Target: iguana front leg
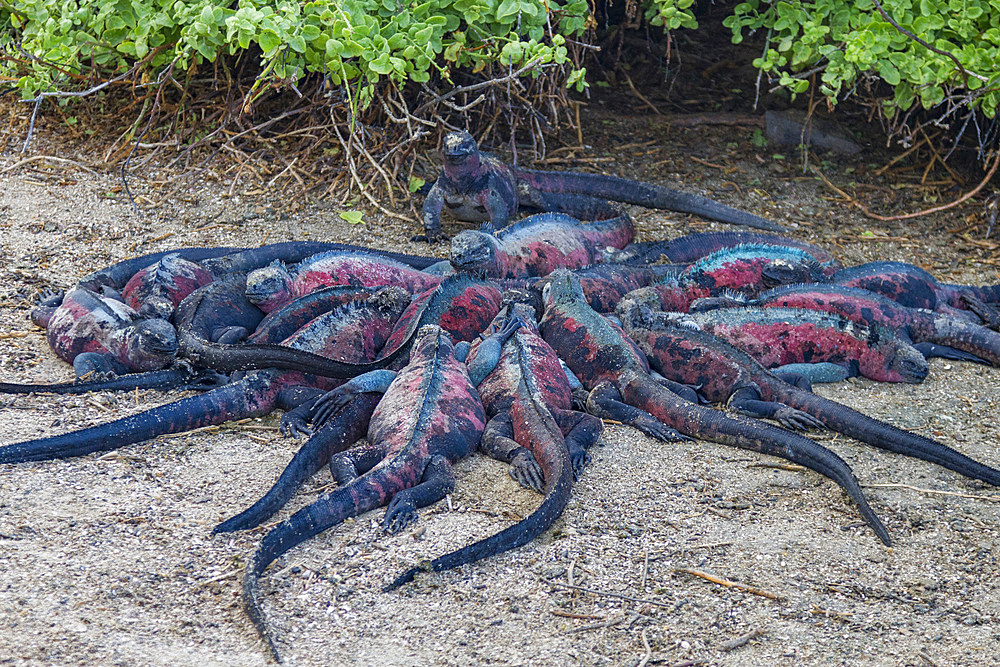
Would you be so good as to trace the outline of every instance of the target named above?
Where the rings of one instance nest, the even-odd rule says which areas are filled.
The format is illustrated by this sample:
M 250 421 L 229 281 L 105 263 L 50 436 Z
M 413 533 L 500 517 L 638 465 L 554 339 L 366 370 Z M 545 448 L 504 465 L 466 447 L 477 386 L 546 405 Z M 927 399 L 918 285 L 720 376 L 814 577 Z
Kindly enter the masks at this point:
M 431 188 L 422 207 L 424 230 L 423 234 L 414 235 L 410 240 L 416 242 L 434 243 L 447 240 L 441 230 L 441 214 L 446 193 L 439 180 Z

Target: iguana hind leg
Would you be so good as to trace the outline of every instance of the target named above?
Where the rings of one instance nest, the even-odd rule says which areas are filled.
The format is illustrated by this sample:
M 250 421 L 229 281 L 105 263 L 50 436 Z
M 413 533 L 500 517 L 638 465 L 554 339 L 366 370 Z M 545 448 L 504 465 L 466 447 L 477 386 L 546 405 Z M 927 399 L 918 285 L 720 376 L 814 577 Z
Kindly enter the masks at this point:
M 509 472 L 510 476 L 522 486 L 540 493 L 544 493 L 544 477 L 541 469 L 532 453 L 513 440 L 513 426 L 510 412 L 496 414 L 486 425 L 479 449 L 494 459 L 511 465 Z
M 591 458 L 587 450 L 597 442 L 603 430 L 603 422 L 597 417 L 577 410 L 557 409 L 549 409 L 564 435 L 566 445 L 570 455 L 570 459 L 574 474 L 574 480 L 578 480 L 584 469 L 591 462 Z
M 386 457 L 385 448 L 373 445 L 364 445 L 355 447 L 330 457 L 329 464 L 331 475 L 338 485 L 342 486 L 370 470 Z
M 426 466 L 420 483 L 415 486 L 402 490 L 395 495 L 388 505 L 382 526 L 383 532 L 397 533 L 418 519 L 416 509 L 428 506 L 442 499 L 454 489 L 455 479 L 451 464 L 445 456 L 435 454 Z
M 603 419 L 610 419 L 636 428 L 645 434 L 663 441 L 672 442 L 677 442 L 691 439 L 676 430 L 666 425 L 652 415 L 647 412 L 629 405 L 621 401 L 621 394 L 615 386 L 608 382 L 602 382 L 594 387 L 587 401 L 587 409 L 589 413 Z

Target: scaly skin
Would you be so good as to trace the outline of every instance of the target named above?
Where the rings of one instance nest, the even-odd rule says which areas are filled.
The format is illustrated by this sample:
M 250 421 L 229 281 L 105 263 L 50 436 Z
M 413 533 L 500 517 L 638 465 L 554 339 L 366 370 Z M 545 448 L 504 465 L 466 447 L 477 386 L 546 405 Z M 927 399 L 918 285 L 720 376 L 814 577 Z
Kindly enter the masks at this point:
M 830 276 L 829 282 L 840 285 L 865 289 L 884 295 L 908 307 L 923 308 L 979 321 L 979 317 L 970 312 L 970 303 L 997 304 L 1000 300 L 1000 285 L 978 287 L 940 283 L 929 273 L 911 264 L 885 261 L 869 263 L 844 269 Z M 996 314 L 985 317 L 990 325 L 996 325 Z
M 823 277 L 821 267 L 811 255 L 804 251 L 793 247 L 751 244 L 734 246 L 716 251 L 691 264 L 675 275 L 669 275 L 660 281 L 642 289 L 642 296 L 634 295 L 638 299 L 646 300 L 655 295 L 661 310 L 686 313 L 694 300 L 724 293 L 736 293 L 749 297 L 777 285 L 816 281 Z
M 436 288 L 423 294 L 402 313 L 384 345 L 382 358 L 396 358 L 392 365 L 398 368 L 405 365 L 415 333 L 424 325 L 443 322 L 455 340 L 471 341 L 487 326 L 500 307 L 500 293 L 493 286 L 460 276 L 446 280 Z M 249 510 L 219 526 L 218 531 L 240 530 L 252 527 L 275 511 L 293 494 L 295 489 L 328 460 L 331 448 L 336 449 L 345 442 L 349 444 L 364 436 L 364 430 L 359 432 L 357 425 L 362 419 L 366 425 L 375 404 L 368 405 L 372 394 L 363 394 L 351 403 L 352 418 L 345 417 L 346 408 L 332 417 L 332 424 L 324 421 L 322 428 L 312 435 L 271 490 Z M 283 420 L 283 427 L 293 431 L 307 431 L 303 423 L 299 423 L 290 412 Z M 309 307 L 309 298 L 304 296 L 305 308 Z M 341 293 L 334 298 L 344 298 Z
M 176 308 L 183 299 L 196 289 L 213 281 L 216 277 L 197 262 L 185 259 L 179 253 L 172 253 L 162 258 L 157 262 L 138 271 L 126 284 L 122 290 L 122 300 L 138 312 L 141 317 L 159 317 L 166 320 L 171 319 Z
M 243 582 L 244 608 L 277 660 L 278 653 L 260 606 L 259 577 L 271 562 L 297 544 L 351 517 L 388 504 L 382 528 L 395 533 L 416 519 L 416 509 L 440 500 L 454 487 L 451 464 L 473 452 L 481 437 L 487 420 L 469 368 L 456 358 L 452 339 L 440 326 L 428 325 L 419 330 L 408 365 L 396 374 L 387 386 L 378 388 L 385 392 L 370 421 L 367 439 L 371 446 L 356 448 L 341 454 L 341 486 L 295 514 L 267 534 L 246 569 Z M 326 399 L 342 405 L 357 393 L 350 383 Z M 487 359 L 478 370 L 478 381 L 496 364 L 495 356 L 490 365 Z M 511 332 L 496 335 L 497 348 Z
M 580 268 L 594 263 L 604 256 L 607 246 L 619 248 L 630 242 L 634 234 L 633 224 L 627 213 L 620 211 L 617 217 L 586 223 L 562 213 L 544 213 L 530 216 L 498 231 L 494 231 L 491 223 L 486 223 L 480 231 L 465 230 L 452 239 L 450 261 L 455 270 L 473 273 L 491 279 L 508 279 L 545 276 L 557 268 Z
M 480 150 L 473 137 L 466 132 L 451 132 L 444 137 L 441 153 L 444 163 L 438 179 L 427 195 L 423 208 L 425 234 L 414 239 L 433 242 L 441 239 L 441 210 L 446 207 L 457 219 L 474 222 L 490 221 L 498 229 L 510 223 L 520 207 L 546 211 L 559 211 L 574 215 L 583 207 L 584 197 L 642 205 L 647 207 L 692 213 L 723 222 L 746 225 L 773 231 L 783 231 L 780 226 L 761 217 L 731 208 L 701 196 L 683 193 L 644 182 L 597 174 L 527 170 L 505 164 L 494 155 Z
M 580 282 L 590 306 L 599 312 L 614 312 L 616 305 L 628 293 L 648 286 L 652 283 L 663 280 L 669 275 L 679 270 L 676 266 L 664 265 L 638 266 L 615 263 L 605 263 L 579 269 L 574 271 Z
M 197 396 L 184 399 L 105 424 L 60 435 L 0 447 L 0 464 L 77 456 L 97 451 L 107 451 L 169 433 L 176 433 L 238 419 L 266 414 L 278 408 L 289 409 L 322 393 L 311 387 L 332 388 L 338 383 L 307 374 L 269 369 L 248 374 L 240 380 Z M 285 341 L 286 345 L 352 360 L 372 359 L 387 338 L 402 310 L 401 305 L 374 298 L 370 303 L 350 304 L 315 321 Z
M 290 335 L 316 317 L 350 302 L 366 299 L 381 288 L 374 287 L 335 286 L 316 290 L 290 302 L 280 309 L 268 313 L 247 338 L 248 343 L 277 343 Z
M 489 325 L 501 307 L 501 293 L 494 285 L 462 275 L 447 277 L 436 287 L 416 296 L 401 316 L 379 360 L 391 355 L 397 358 L 390 367 L 399 369 L 406 364 L 410 347 L 416 334 L 422 326 L 433 324 L 439 325 L 457 342 L 471 342 Z
M 1000 472 L 982 464 L 934 440 L 896 428 L 793 385 L 768 371 L 749 355 L 708 333 L 683 328 L 653 313 L 645 306 L 627 307 L 622 319 L 625 332 L 639 345 L 653 368 L 671 380 L 699 387 L 699 392 L 712 402 L 723 403 L 752 416 L 778 419 L 786 427 L 806 428 L 821 425 L 876 447 L 934 463 L 969 477 L 1000 486 Z
M 247 276 L 247 297 L 262 310 L 268 313 L 286 305 L 291 301 L 320 288 L 341 285 L 364 286 L 395 286 L 403 288 L 412 293 L 423 292 L 441 283 L 442 277 L 424 273 L 404 264 L 374 254 L 351 252 L 333 251 L 314 255 L 291 267 L 286 267 L 281 261 L 252 272 Z
M 878 324 L 864 327 L 838 315 L 802 309 L 762 308 L 747 307 L 722 309 L 696 313 L 666 315 L 684 325 L 705 331 L 723 339 L 746 352 L 769 369 L 788 364 L 827 362 L 837 364 L 871 379 L 886 382 L 920 383 L 927 376 L 928 366 L 923 355 L 889 328 Z M 620 308 L 626 307 L 624 300 Z
M 181 324 L 179 331 L 181 356 L 197 366 L 225 372 L 266 368 L 276 368 L 335 378 L 349 378 L 371 370 L 382 368 L 394 361 L 402 352 L 384 356 L 380 360 L 362 364 L 345 362 L 337 358 L 313 353 L 303 349 L 293 349 L 288 346 L 266 343 L 216 343 L 206 339 L 205 335 L 210 327 L 202 326 L 200 331 Z M 220 321 L 237 323 L 237 315 L 242 314 L 250 326 L 238 329 L 253 328 L 265 315 L 246 298 L 246 281 L 242 274 L 233 273 L 224 281 L 220 280 L 197 290 L 182 303 L 178 310 L 179 322 L 197 319 L 200 313 L 211 317 L 220 312 L 231 313 Z M 382 290 L 383 298 L 389 299 L 402 310 L 409 302 L 409 293 L 399 287 L 387 287 Z
M 488 418 L 480 448 L 494 458 L 512 464 L 510 475 L 524 486 L 546 494 L 540 506 L 526 518 L 498 533 L 404 572 L 384 590 L 392 590 L 410 581 L 419 571 L 443 571 L 511 550 L 529 542 L 547 529 L 561 514 L 569 499 L 573 481 L 589 460 L 586 451 L 598 438 L 603 429 L 601 419 L 572 410 L 571 389 L 555 353 L 538 334 L 533 307 L 524 304 L 510 302 L 497 316 L 489 330 L 500 332 L 513 316 L 525 324 L 504 343 L 498 365 L 477 387 Z
M 675 239 L 630 244 L 620 251 L 610 254 L 609 261 L 637 264 L 648 264 L 663 261 L 679 264 L 693 263 L 714 252 L 740 245 L 762 245 L 792 247 L 804 251 L 815 259 L 824 275 L 830 275 L 843 267 L 839 261 L 824 249 L 809 243 L 786 237 L 756 232 L 725 231 L 727 232 L 705 232 L 689 234 Z
M 556 272 L 545 291 L 545 312 L 540 328 L 542 335 L 591 393 L 587 410 L 599 409 L 610 415 L 617 414 L 627 423 L 635 420 L 635 409 L 686 435 L 722 444 L 779 456 L 808 467 L 836 481 L 857 503 L 862 515 L 883 542 L 889 544 L 888 533 L 867 503 L 858 483 L 846 463 L 833 453 L 807 438 L 764 423 L 742 418 L 732 418 L 714 410 L 685 401 L 653 380 L 646 371 L 645 358 L 622 332 L 586 304 L 579 284 L 569 272 Z
M 877 323 L 891 328 L 906 335 L 913 343 L 932 343 L 963 351 L 984 359 L 995 366 L 1000 366 L 1000 334 L 987 328 L 964 319 L 923 309 L 907 307 L 892 299 L 865 289 L 826 284 L 794 285 L 776 288 L 760 295 L 749 304 L 761 308 L 779 307 L 800 308 L 823 311 L 836 314 L 867 327 Z
M 117 372 L 127 369 L 142 371 L 158 370 L 172 362 L 177 350 L 176 334 L 171 324 L 159 319 L 140 319 L 134 310 L 121 302 L 107 297 L 103 297 L 88 289 L 76 288 L 66 294 L 47 322 L 46 334 L 49 345 L 58 356 L 74 364 L 78 376 L 86 374 L 85 366 L 75 361 L 83 353 L 97 353 L 111 360 L 113 370 Z
M 89 274 L 78 281 L 77 286 L 89 289 L 99 293 L 105 288 L 120 292 L 128 282 L 135 274 L 148 267 L 155 264 L 167 256 L 173 254 L 189 261 L 196 262 L 244 251 L 244 248 L 228 247 L 195 247 L 191 248 L 176 248 L 127 259 Z

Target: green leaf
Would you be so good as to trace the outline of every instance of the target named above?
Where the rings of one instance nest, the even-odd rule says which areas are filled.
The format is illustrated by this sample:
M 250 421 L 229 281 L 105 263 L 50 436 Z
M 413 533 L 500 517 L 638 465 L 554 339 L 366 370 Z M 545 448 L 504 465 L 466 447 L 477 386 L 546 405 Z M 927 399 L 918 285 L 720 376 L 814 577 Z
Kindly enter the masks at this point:
M 272 30 L 268 29 L 260 32 L 257 36 L 257 42 L 264 54 L 268 54 L 279 46 L 280 46 L 282 42 L 277 33 Z
M 408 182 L 408 191 L 411 193 L 415 193 L 422 187 L 426 184 L 426 180 L 415 176 L 411 176 Z
M 353 210 L 339 212 L 339 217 L 351 224 L 357 225 L 358 224 L 363 224 L 363 214 L 361 211 Z

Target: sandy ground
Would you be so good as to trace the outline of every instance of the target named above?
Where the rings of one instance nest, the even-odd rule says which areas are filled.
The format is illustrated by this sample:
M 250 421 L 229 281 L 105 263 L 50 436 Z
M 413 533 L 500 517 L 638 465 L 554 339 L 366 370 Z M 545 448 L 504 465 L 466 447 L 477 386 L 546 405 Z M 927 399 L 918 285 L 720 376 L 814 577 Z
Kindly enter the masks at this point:
M 815 436 L 849 461 L 896 542 L 892 549 L 881 546 L 838 487 L 815 474 L 764 467 L 775 460 L 707 443 L 661 444 L 623 427 L 611 426 L 557 527 L 528 547 L 458 571 L 422 577 L 399 593 L 378 592 L 403 567 L 497 531 L 532 510 L 538 499 L 509 480 L 503 466 L 477 455 L 458 465 L 458 486 L 451 498 L 422 512 L 418 528 L 387 538 L 375 528 L 381 513 L 369 514 L 305 543 L 270 568 L 263 580 L 267 609 L 289 664 L 720 665 L 980 665 L 1000 663 L 998 560 L 1000 553 L 999 491 L 936 467 L 823 434 Z M 0 466 L 0 664 L 260 665 L 266 654 L 239 606 L 239 576 L 263 532 L 212 537 L 210 527 L 251 503 L 272 483 L 298 445 L 277 435 L 276 416 L 71 460 Z M 257 182 L 199 182 L 160 202 L 155 186 L 136 181 L 139 192 L 160 203 L 140 218 L 122 194 L 116 176 L 38 162 L 0 174 L 0 376 L 11 381 L 69 381 L 72 372 L 47 349 L 44 336 L 26 320 L 32 300 L 43 286 L 66 287 L 88 272 L 128 256 L 181 245 L 250 245 L 301 238 L 342 240 L 426 253 L 405 240 L 416 228 L 370 216 L 366 225 L 348 225 L 333 208 L 264 193 Z M 587 117 L 600 145 L 649 143 L 617 152 L 588 150 L 603 169 L 697 191 L 795 226 L 792 235 L 827 244 L 848 264 L 880 258 L 916 261 L 950 282 L 999 283 L 996 245 L 977 245 L 946 230 L 965 227 L 975 207 L 909 223 L 876 223 L 862 217 L 801 171 L 793 158 L 774 159 L 775 148 L 753 148 L 748 128 L 699 127 L 678 131 L 654 120 L 593 113 Z M 817 390 L 822 394 L 940 440 L 984 462 L 1000 467 L 999 370 L 934 360 L 930 377 L 921 386 L 888 386 L 862 380 Z M 140 411 L 178 396 L 147 392 L 124 395 L 0 397 L 0 437 L 3 443 L 67 431 Z M 635 210 L 646 239 L 718 227 L 683 216 Z M 823 169 L 841 186 L 889 159 L 868 152 L 860 159 L 830 157 Z M 693 567 L 775 596 L 773 600 L 746 588 L 725 588 L 677 571 Z M 310 502 L 329 480 L 324 470 L 292 503 L 291 510 Z M 736 648 L 726 643 L 754 631 L 761 634 Z M 21 158 L 10 152 L 0 158 L 0 170 Z M 87 161 L 62 145 L 59 156 Z M 33 154 L 57 150 L 37 140 Z M 686 160 L 688 154 L 725 169 Z

